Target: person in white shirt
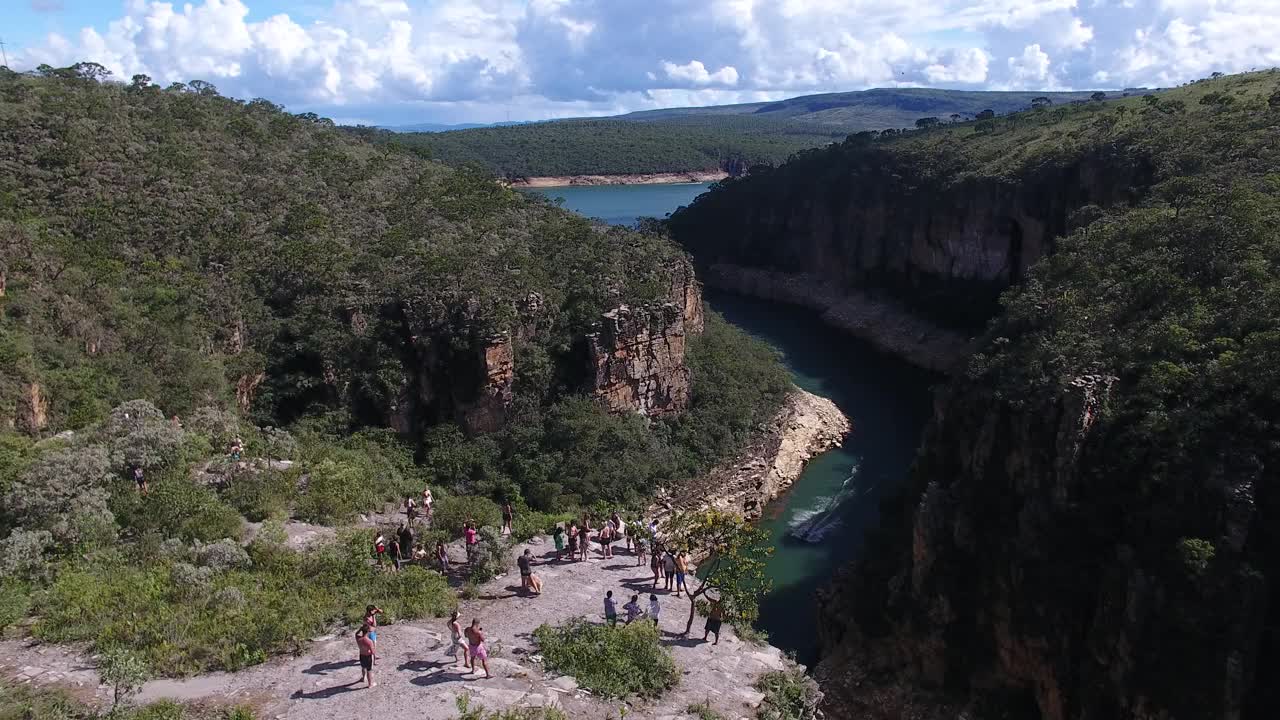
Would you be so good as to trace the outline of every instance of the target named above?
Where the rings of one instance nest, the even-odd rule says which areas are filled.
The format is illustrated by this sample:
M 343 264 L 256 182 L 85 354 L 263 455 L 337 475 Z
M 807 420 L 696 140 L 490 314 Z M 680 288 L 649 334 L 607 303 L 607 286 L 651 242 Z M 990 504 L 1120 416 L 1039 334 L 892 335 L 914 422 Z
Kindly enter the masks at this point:
M 651 594 L 649 600 L 648 616 L 652 619 L 655 627 L 659 626 L 660 606 L 657 596 L 655 594 Z

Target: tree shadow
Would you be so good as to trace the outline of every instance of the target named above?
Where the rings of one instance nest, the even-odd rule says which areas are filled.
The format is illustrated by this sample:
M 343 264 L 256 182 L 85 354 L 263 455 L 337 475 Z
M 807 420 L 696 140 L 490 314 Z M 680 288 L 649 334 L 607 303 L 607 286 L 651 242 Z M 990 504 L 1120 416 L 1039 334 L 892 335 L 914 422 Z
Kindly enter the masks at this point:
M 704 644 L 709 644 L 711 640 L 704 640 L 700 637 L 684 636 L 679 633 L 672 633 L 668 631 L 663 631 L 664 636 L 659 640 L 665 645 L 670 645 L 693 648 Z
M 520 594 L 512 592 L 514 593 L 502 594 L 491 593 L 477 596 L 477 599 L 489 601 L 496 600 L 506 599 L 518 596 Z
M 453 664 L 453 660 L 447 661 L 409 660 L 396 667 L 397 670 L 402 671 L 423 672 L 434 669 L 446 667 Z
M 358 660 L 352 659 L 349 660 L 317 663 L 301 671 L 305 674 L 320 675 L 326 675 L 334 671 L 346 668 L 354 667 L 358 665 Z
M 472 672 L 462 667 L 459 672 L 448 672 L 442 669 L 440 671 L 425 675 L 416 676 L 410 680 L 411 684 L 421 687 L 429 687 L 450 682 L 463 682 Z
M 603 567 L 604 570 L 619 570 L 630 569 L 635 568 L 640 566 L 633 563 L 626 564 L 614 563 L 616 564 L 608 565 Z M 613 558 L 606 558 L 609 559 L 615 559 Z
M 334 686 L 308 693 L 299 690 L 294 692 L 289 698 L 293 699 L 316 700 L 325 699 L 364 688 L 364 686 L 357 680 L 347 684 Z

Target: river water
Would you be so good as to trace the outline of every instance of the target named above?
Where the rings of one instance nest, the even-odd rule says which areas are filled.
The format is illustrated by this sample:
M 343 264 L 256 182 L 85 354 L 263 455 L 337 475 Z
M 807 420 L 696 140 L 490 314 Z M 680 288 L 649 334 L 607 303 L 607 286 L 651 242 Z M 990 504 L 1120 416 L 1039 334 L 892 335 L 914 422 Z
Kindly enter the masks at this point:
M 879 498 L 906 474 L 930 412 L 930 386 L 940 378 L 876 351 L 869 345 L 827 327 L 810 311 L 707 290 L 706 303 L 732 323 L 776 347 L 797 386 L 833 400 L 852 421 L 853 430 L 843 446 L 812 460 L 789 492 L 766 508 L 762 524 L 776 549 L 766 568 L 774 589 L 762 600 L 759 627 L 767 632 L 773 645 L 795 652 L 800 662 L 811 663 L 816 655 L 815 591 L 829 581 L 833 572 L 854 558 L 862 545 L 864 533 L 877 522 Z M 539 191 L 551 197 L 563 197 L 566 209 L 619 224 L 631 224 L 641 216 L 663 217 L 705 190 L 706 184 L 548 188 Z

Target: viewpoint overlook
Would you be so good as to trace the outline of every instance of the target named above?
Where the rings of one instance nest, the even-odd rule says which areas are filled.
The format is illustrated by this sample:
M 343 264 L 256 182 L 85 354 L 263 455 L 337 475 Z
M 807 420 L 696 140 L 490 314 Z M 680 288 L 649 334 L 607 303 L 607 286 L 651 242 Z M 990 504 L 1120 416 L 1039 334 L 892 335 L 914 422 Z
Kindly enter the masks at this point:
M 800 2 L 709 3 L 702 9 L 580 3 L 342 2 L 312 6 L 211 0 L 179 8 L 134 2 L 111 18 L 73 2 L 23 6 L 0 79 L 0 720 L 574 719 L 1262 720 L 1280 716 L 1279 549 L 1280 315 L 1280 54 L 1265 41 L 1232 42 L 1242 5 L 1023 8 L 1017 20 L 972 0 L 920 17 L 891 2 L 875 13 Z M 1280 27 L 1280 15 L 1255 7 L 1249 27 Z M 674 54 L 700 37 L 701 60 Z

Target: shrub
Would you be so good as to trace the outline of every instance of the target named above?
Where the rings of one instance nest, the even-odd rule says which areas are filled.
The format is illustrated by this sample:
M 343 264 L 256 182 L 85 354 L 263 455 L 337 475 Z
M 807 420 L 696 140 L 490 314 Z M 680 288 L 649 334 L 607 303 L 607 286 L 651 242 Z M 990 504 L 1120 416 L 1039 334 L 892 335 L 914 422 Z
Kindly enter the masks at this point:
M 458 714 L 456 720 L 567 720 L 567 716 L 559 709 L 552 707 L 511 708 L 495 711 L 488 711 L 484 706 L 471 704 L 471 696 L 465 694 L 456 696 L 455 701 Z
M 248 553 L 235 541 L 228 539 L 223 539 L 216 542 L 200 546 L 196 549 L 196 556 L 199 564 L 209 568 L 216 572 L 221 572 L 226 570 L 247 568 L 252 564 Z
M 103 683 L 111 687 L 113 692 L 113 707 L 118 707 L 121 701 L 138 691 L 149 676 L 149 670 L 144 660 L 130 650 L 123 648 L 113 648 L 102 653 L 98 663 L 99 675 Z
M 47 529 L 60 542 L 74 542 L 80 539 L 78 518 L 97 518 L 107 523 L 111 517 L 107 504 L 108 494 L 105 488 L 110 478 L 109 464 L 106 452 L 98 447 L 58 449 L 38 458 L 13 483 L 5 499 L 7 511 L 19 525 L 32 529 Z
M 9 579 L 38 580 L 48 576 L 49 570 L 45 557 L 53 542 L 53 534 L 44 530 L 28 531 L 20 528 L 13 531 L 0 545 L 0 579 Z
M 210 567 L 198 567 L 181 561 L 172 566 L 170 572 L 170 582 L 177 597 L 184 599 L 190 599 L 203 596 L 209 589 L 214 572 Z
M 281 471 L 248 467 L 243 470 L 230 472 L 226 486 L 220 492 L 221 497 L 250 521 L 259 522 L 270 516 L 289 512 L 297 496 L 296 471 Z
M 0 631 L 15 624 L 27 618 L 32 605 L 32 589 L 28 584 L 18 581 L 6 581 L 0 580 Z
M 822 696 L 816 683 L 796 667 L 788 670 L 770 672 L 761 676 L 755 684 L 756 689 L 765 694 L 757 715 L 760 720 L 815 720 L 818 716 L 817 708 Z
M 501 508 L 494 502 L 486 498 L 475 496 L 449 496 L 435 502 L 433 510 L 433 527 L 438 528 L 447 533 L 449 538 L 456 538 L 461 535 L 464 523 L 469 519 L 474 519 L 478 527 L 487 526 L 501 526 Z
M 161 424 L 167 422 L 164 414 L 154 405 L 148 401 L 139 399 L 128 401 L 112 409 L 107 420 L 102 429 L 103 433 L 110 438 L 119 439 L 147 427 Z
M 479 541 L 472 552 L 468 578 L 471 583 L 482 584 L 503 573 L 506 568 L 508 551 L 511 547 L 508 539 L 502 535 L 499 529 L 490 525 L 479 528 Z
M 283 460 L 292 458 L 297 450 L 297 443 L 293 435 L 286 430 L 274 427 L 266 427 L 261 429 L 263 451 L 268 459 L 277 460 Z
M 133 467 L 141 467 L 150 472 L 177 464 L 181 460 L 185 437 L 183 431 L 173 427 L 167 423 L 144 426 L 113 442 L 110 448 L 110 459 L 113 469 L 121 472 Z
M 112 506 L 122 525 L 138 533 L 155 532 L 164 537 L 177 537 L 186 540 L 212 541 L 239 537 L 243 526 L 242 518 L 235 510 L 223 502 L 213 490 L 193 480 L 184 469 L 175 469 L 159 479 L 153 479 L 149 495 L 143 496 L 123 488 L 112 496 Z
M 236 609 L 245 606 L 246 599 L 243 593 L 239 588 L 233 586 L 223 588 L 214 593 L 209 599 L 210 606 L 218 610 Z
M 739 640 L 757 646 L 765 646 L 769 644 L 769 636 L 767 632 L 757 628 L 753 625 L 748 623 L 743 623 L 734 626 L 735 633 Z
M 378 498 L 370 491 L 369 478 L 356 467 L 343 462 L 325 460 L 312 467 L 306 489 L 297 506 L 296 513 L 301 519 L 322 524 L 337 524 L 348 520 L 360 510 L 367 510 L 377 502 Z
M 699 720 L 726 720 L 723 715 L 714 710 L 709 700 L 702 701 L 704 702 L 690 704 L 685 711 Z
M 517 542 L 525 542 L 536 536 L 543 535 L 550 535 L 557 524 L 570 522 L 576 515 L 572 512 L 548 513 L 516 508 L 512 532 L 512 539 Z
M 1214 544 L 1208 540 L 1197 538 L 1183 538 L 1177 542 L 1178 553 L 1186 573 L 1190 576 L 1197 577 L 1203 575 L 1208 568 L 1216 553 Z
M 184 424 L 187 430 L 203 437 L 208 440 L 212 448 L 219 453 L 225 452 L 232 442 L 240 433 L 240 420 L 234 413 L 218 407 L 206 406 L 195 410 L 187 419 Z
M 576 618 L 559 627 L 543 625 L 533 632 L 548 669 L 575 677 L 581 686 L 602 696 L 617 698 L 634 694 L 646 697 L 655 697 L 676 684 L 680 674 L 669 653 L 661 645 L 658 632 L 651 623 L 639 622 L 620 627 L 592 624 L 581 618 Z

